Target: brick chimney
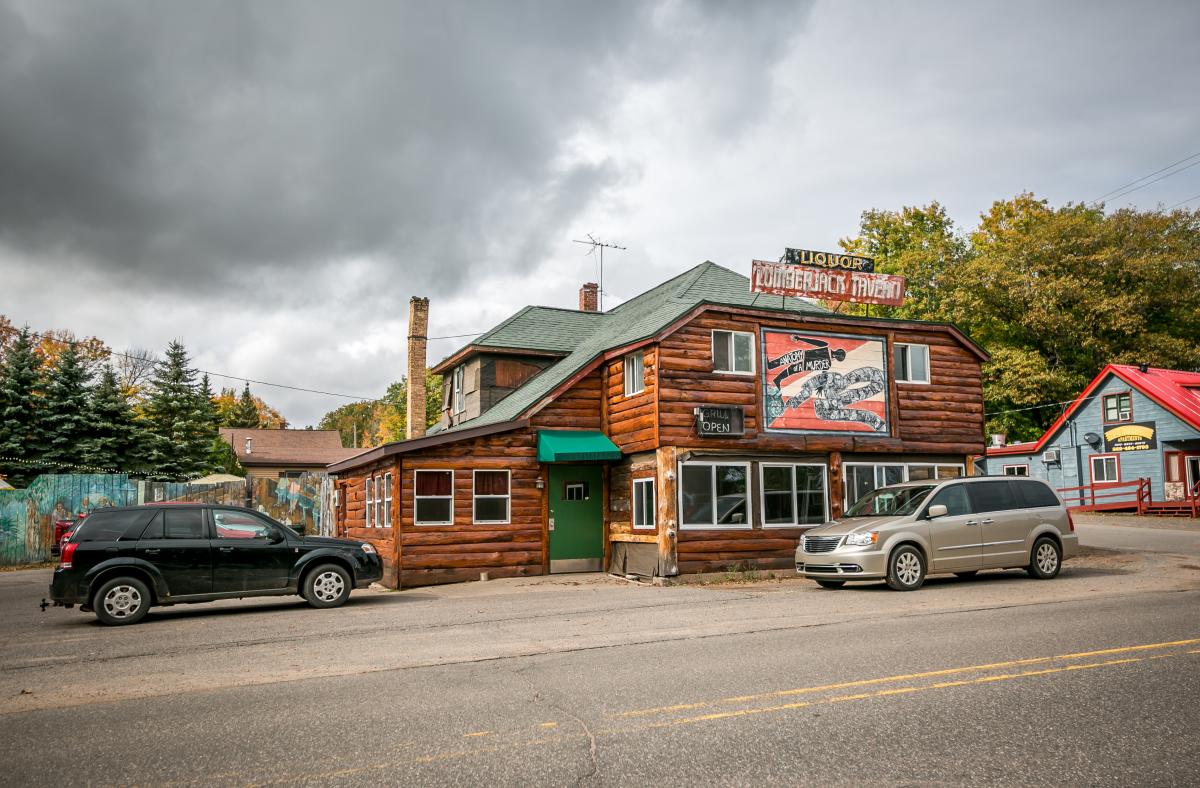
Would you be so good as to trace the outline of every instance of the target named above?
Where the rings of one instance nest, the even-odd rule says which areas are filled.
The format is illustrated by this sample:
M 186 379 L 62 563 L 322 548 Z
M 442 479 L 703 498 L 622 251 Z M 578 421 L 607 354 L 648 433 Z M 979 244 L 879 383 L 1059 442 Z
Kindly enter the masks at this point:
M 427 356 L 428 298 L 414 296 L 410 300 L 408 347 L 407 404 L 406 418 L 407 422 L 406 437 L 410 439 L 421 437 L 426 434 L 426 382 Z
M 598 312 L 598 284 L 591 282 L 583 284 L 579 292 L 579 311 Z

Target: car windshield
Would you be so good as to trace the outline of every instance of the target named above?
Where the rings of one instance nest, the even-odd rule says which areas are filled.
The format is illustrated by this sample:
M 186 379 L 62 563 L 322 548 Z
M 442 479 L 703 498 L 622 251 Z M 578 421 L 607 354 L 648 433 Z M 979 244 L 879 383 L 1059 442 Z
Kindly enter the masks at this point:
M 876 489 L 861 497 L 845 514 L 845 518 L 887 515 L 896 515 L 900 516 L 913 514 L 921 505 L 935 485 L 920 486 L 888 487 Z

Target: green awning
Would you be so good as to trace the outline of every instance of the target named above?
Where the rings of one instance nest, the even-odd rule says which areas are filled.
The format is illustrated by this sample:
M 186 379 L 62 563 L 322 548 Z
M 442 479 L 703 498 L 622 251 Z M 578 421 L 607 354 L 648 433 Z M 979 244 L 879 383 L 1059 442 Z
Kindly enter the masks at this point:
M 622 451 L 606 436 L 597 431 L 559 430 L 543 430 L 538 432 L 538 442 L 537 457 L 539 462 L 572 462 L 606 460 L 620 460 Z

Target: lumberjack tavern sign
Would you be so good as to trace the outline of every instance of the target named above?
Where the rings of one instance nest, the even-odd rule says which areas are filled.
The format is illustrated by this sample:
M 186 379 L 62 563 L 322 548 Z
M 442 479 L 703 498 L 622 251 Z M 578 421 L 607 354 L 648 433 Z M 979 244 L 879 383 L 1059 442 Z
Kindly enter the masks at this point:
M 753 260 L 750 291 L 795 297 L 807 297 L 858 303 L 898 306 L 904 301 L 905 277 L 861 271 L 822 268 L 812 265 L 794 265 Z
M 696 421 L 698 434 L 702 436 L 739 436 L 744 434 L 744 413 L 742 407 L 732 406 L 700 406 L 695 408 Z
M 781 263 L 807 265 L 826 268 L 865 272 L 874 272 L 874 261 L 870 258 L 832 252 L 824 252 L 802 249 L 786 248 Z
M 1156 422 L 1152 421 L 1145 422 L 1134 422 L 1108 428 L 1104 431 L 1104 452 L 1121 452 L 1153 450 L 1157 448 L 1156 431 Z

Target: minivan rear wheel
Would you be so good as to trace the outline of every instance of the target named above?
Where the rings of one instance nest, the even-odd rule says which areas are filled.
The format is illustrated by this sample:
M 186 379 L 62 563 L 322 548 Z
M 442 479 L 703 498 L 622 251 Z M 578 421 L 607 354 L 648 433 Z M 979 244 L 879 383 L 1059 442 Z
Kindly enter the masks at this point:
M 1056 577 L 1061 567 L 1061 550 L 1057 542 L 1048 537 L 1041 537 L 1035 542 L 1031 554 L 1031 559 L 1027 569 L 1030 576 L 1039 579 L 1050 579 Z
M 133 577 L 118 577 L 107 581 L 100 586 L 92 600 L 92 605 L 95 615 L 103 624 L 112 626 L 135 624 L 144 618 L 150 606 L 151 598 L 149 590 L 143 582 Z
M 920 551 L 910 545 L 903 545 L 895 550 L 889 558 L 886 580 L 887 585 L 894 590 L 903 591 L 912 591 L 920 588 L 924 581 L 926 572 L 924 559 Z

